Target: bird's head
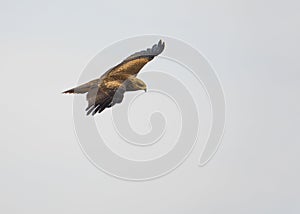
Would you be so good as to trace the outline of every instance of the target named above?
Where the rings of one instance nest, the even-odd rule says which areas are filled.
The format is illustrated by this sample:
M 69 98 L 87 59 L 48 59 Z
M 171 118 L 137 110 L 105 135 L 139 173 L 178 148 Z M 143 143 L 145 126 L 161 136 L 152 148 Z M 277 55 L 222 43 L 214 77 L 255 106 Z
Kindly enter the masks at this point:
M 133 77 L 134 78 L 129 78 L 126 84 L 126 90 L 129 91 L 133 91 L 142 90 L 147 91 L 147 85 L 141 80 L 137 78 Z

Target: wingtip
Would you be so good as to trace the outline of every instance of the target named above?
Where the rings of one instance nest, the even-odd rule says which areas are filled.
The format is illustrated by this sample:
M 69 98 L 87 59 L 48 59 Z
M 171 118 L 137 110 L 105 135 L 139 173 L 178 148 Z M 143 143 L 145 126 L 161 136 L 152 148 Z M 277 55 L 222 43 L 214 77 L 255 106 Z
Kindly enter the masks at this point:
M 162 39 L 160 39 L 157 44 L 155 44 L 153 45 L 151 50 L 150 50 L 154 56 L 156 56 L 163 52 L 163 51 L 165 47 L 165 42 L 162 41 Z
M 126 58 L 123 62 L 125 62 L 139 58 L 144 57 L 150 57 L 148 58 L 152 59 L 156 56 L 162 53 L 165 47 L 165 42 L 161 41 L 163 40 L 161 39 L 151 47 L 141 51 L 135 53 Z
M 165 47 L 165 43 L 161 38 L 158 43 L 158 47 L 160 47 L 160 46 L 164 48 Z

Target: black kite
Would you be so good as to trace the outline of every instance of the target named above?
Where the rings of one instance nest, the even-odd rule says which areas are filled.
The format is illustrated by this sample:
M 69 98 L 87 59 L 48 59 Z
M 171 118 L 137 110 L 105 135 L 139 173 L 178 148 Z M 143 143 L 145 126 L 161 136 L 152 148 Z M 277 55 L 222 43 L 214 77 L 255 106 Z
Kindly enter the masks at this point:
M 153 47 L 142 51 L 134 53 L 117 65 L 107 71 L 99 78 L 91 81 L 69 90 L 63 92 L 63 93 L 78 94 L 82 94 L 87 93 L 87 97 L 88 105 L 86 109 L 88 116 L 90 113 L 94 115 L 97 113 L 101 113 L 105 108 L 109 108 L 117 103 L 121 103 L 123 99 L 125 91 L 129 91 L 146 90 L 147 88 L 146 84 L 141 80 L 135 77 L 138 73 L 143 67 L 146 64 L 163 51 L 165 46 L 164 42 L 160 41 L 156 44 L 152 46 Z

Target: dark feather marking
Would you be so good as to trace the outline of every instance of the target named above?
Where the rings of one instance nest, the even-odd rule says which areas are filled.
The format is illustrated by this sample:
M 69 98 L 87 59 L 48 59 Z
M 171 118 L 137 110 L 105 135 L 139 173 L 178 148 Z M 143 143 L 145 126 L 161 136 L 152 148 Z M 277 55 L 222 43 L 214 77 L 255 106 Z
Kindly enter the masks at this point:
M 93 110 L 92 115 L 94 116 L 101 107 L 101 105 L 99 105 Z M 103 107 L 102 109 L 104 109 Z
M 88 110 L 86 114 L 88 115 L 94 110 L 95 106 L 92 106 L 92 108 Z
M 87 111 L 95 105 L 91 105 L 89 106 L 84 110 Z
M 99 109 L 98 113 L 100 113 L 106 108 L 101 108 L 103 109 Z
M 88 110 L 87 115 L 88 115 L 92 112 L 93 112 L 92 115 L 94 115 L 99 109 L 100 108 L 106 108 L 109 103 L 110 103 L 112 98 L 108 96 L 109 97 L 107 97 L 103 100 L 101 100 L 101 103 L 93 104 L 91 108 Z
M 96 108 L 94 108 L 88 112 L 88 116 L 92 111 L 92 115 L 95 115 L 98 111 L 99 110 L 103 110 L 110 104 L 111 100 L 107 99 L 106 100 L 106 101 L 96 106 L 94 107 Z

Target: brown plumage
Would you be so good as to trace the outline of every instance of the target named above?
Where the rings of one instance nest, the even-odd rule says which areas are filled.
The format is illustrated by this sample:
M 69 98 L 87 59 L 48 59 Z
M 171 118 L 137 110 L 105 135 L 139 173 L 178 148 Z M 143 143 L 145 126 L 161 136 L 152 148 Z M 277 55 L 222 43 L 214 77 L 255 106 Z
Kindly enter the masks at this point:
M 138 73 L 143 67 L 146 64 L 163 51 L 165 46 L 164 42 L 160 40 L 158 43 L 147 49 L 139 52 L 137 52 L 128 57 L 119 64 L 115 66 L 107 71 L 99 78 L 91 81 L 69 90 L 62 93 L 81 94 L 87 93 L 87 97 L 88 105 L 86 109 L 88 115 L 90 114 L 95 115 L 96 113 L 100 113 L 106 108 L 112 107 L 114 105 L 122 102 L 125 92 L 128 91 L 146 90 L 147 88 L 145 83 L 141 80 L 135 77 Z

